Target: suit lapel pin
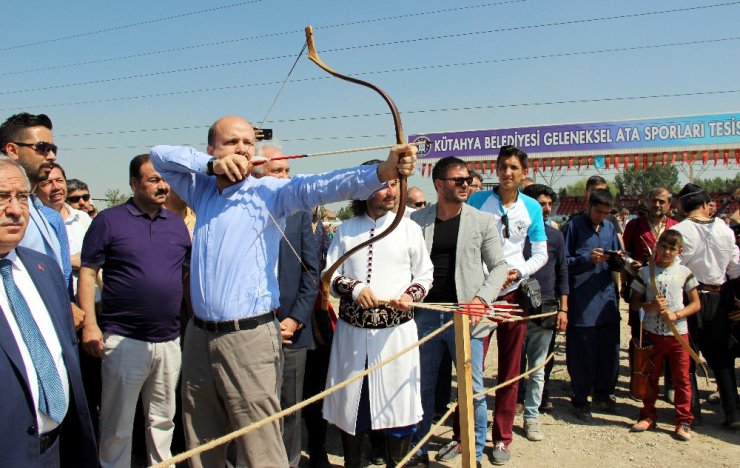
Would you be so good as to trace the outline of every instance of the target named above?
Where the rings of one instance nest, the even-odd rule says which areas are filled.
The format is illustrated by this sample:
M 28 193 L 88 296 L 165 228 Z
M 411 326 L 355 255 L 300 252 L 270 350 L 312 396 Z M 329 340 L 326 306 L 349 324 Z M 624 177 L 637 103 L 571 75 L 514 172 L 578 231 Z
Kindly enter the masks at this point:
M 38 266 L 37 264 L 38 269 L 41 271 L 45 271 L 45 267 L 43 265 L 39 264 Z

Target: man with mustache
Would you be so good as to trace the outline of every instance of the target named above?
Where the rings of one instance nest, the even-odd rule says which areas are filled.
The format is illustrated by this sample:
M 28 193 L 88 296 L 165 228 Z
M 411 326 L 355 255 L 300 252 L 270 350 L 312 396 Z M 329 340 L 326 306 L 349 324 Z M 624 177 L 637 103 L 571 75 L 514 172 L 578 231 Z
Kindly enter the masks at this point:
M 433 265 L 426 248 L 420 227 L 405 216 L 393 232 L 350 257 L 332 276 L 330 293 L 340 298 L 339 317 L 332 345 L 327 382 L 327 388 L 336 385 L 391 356 L 418 340 L 418 334 L 413 310 L 408 303 L 421 301 L 430 289 L 433 279 Z M 401 356 L 358 381 L 352 383 L 324 399 L 323 413 L 326 420 L 341 430 L 345 468 L 360 468 L 363 438 L 369 430 L 381 431 L 385 439 L 387 466 L 395 466 L 408 453 L 417 424 L 422 418 L 419 348 Z M 328 265 L 357 245 L 384 232 L 392 223 L 397 200 L 398 180 L 391 180 L 365 200 L 353 200 L 351 205 L 354 217 L 340 225 L 330 247 L 327 258 Z M 366 166 L 380 161 L 368 161 Z
M 154 464 L 170 457 L 177 397 L 176 388 L 181 366 L 180 333 L 180 311 L 192 243 L 183 219 L 163 208 L 170 188 L 153 166 L 147 153 L 131 159 L 129 174 L 133 197 L 123 204 L 103 211 L 94 219 L 85 237 L 82 249 L 78 296 L 86 314 L 82 334 L 82 346 L 89 355 L 101 358 L 102 395 L 100 413 L 100 464 L 104 467 L 131 467 L 132 431 L 137 400 L 140 393 L 144 409 L 148 464 Z M 96 318 L 94 298 L 95 279 L 101 267 L 104 273 L 101 313 Z
M 0 408 L 4 423 L 0 429 L 0 457 L 4 466 L 16 466 L 54 468 L 62 466 L 97 467 L 95 439 L 85 401 L 75 347 L 75 337 L 66 287 L 62 274 L 54 259 L 19 245 L 29 222 L 30 184 L 20 165 L 8 157 L 0 156 L 0 276 L 2 280 L 0 287 L 0 376 L 2 380 L 2 396 Z
M 17 161 L 25 171 L 33 189 L 42 181 L 47 179 L 58 151 L 52 132 L 52 122 L 46 114 L 35 115 L 27 113 L 19 113 L 8 118 L 0 127 L 0 152 Z M 51 256 L 57 261 L 63 273 L 71 292 L 71 264 L 66 229 L 59 213 L 43 205 L 36 197 L 32 195 L 29 211 L 29 224 L 20 245 Z M 76 305 L 72 304 L 76 328 L 82 323 L 82 312 Z

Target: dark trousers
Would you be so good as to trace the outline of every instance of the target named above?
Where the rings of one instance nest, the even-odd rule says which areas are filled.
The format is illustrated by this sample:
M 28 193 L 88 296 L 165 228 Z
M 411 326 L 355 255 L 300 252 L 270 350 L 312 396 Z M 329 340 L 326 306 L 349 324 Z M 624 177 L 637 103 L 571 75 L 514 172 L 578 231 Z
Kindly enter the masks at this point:
M 587 327 L 568 326 L 566 333 L 566 360 L 573 393 L 572 402 L 575 407 L 582 407 L 588 405 L 588 397 L 592 392 L 597 400 L 606 399 L 614 393 L 618 376 L 619 356 L 619 323 Z
M 721 403 L 726 420 L 734 421 L 737 417 L 736 406 L 738 402 L 737 385 L 734 369 L 734 358 L 732 352 L 732 345 L 731 330 L 727 316 L 727 312 L 730 308 L 730 303 L 726 300 L 729 296 L 716 292 L 700 291 L 701 308 L 699 314 L 689 317 L 689 329 L 715 376 L 720 394 Z
M 517 376 L 520 372 L 522 350 L 527 328 L 527 321 L 518 321 L 516 322 L 500 323 L 496 330 L 496 336 L 498 348 L 498 370 L 497 383 L 500 384 Z M 493 418 L 492 434 L 494 443 L 501 442 L 508 444 L 512 441 L 512 434 L 519 381 L 498 390 L 495 395 L 495 404 Z M 484 347 L 484 359 L 487 353 L 488 346 L 487 343 Z
M 295 405 L 303 400 L 303 390 L 307 353 L 307 348 L 289 348 L 283 347 L 284 358 L 283 373 L 283 380 L 281 388 L 280 399 L 281 408 L 285 409 Z M 299 465 L 301 457 L 301 431 L 302 427 L 301 412 L 297 411 L 283 418 L 283 439 L 290 467 L 295 467 Z
M 307 351 L 303 389 L 303 398 L 307 399 L 323 391 L 326 387 L 326 379 L 328 371 L 330 348 L 323 346 L 317 346 L 317 348 L 312 350 Z M 320 400 L 305 407 L 302 411 L 302 415 L 306 426 L 308 438 L 308 448 L 309 454 L 313 451 L 325 451 L 327 424 L 322 415 L 323 400 Z

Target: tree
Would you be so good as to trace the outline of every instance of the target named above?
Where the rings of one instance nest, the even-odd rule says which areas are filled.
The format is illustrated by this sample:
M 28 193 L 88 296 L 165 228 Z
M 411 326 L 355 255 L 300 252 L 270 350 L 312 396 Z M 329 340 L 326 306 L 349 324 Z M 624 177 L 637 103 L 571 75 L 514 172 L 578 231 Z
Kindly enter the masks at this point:
M 125 202 L 129 197 L 129 195 L 124 194 L 118 189 L 107 189 L 104 196 L 105 198 L 106 207 L 109 208 L 119 205 Z
M 638 197 L 648 194 L 650 190 L 656 187 L 664 187 L 673 192 L 677 191 L 678 177 L 678 171 L 676 167 L 672 165 L 656 166 L 643 169 L 638 169 L 631 167 L 615 177 L 615 183 L 621 196 Z
M 740 187 L 740 173 L 737 173 L 733 179 L 727 179 L 719 177 L 711 179 L 696 179 L 695 183 L 703 187 L 708 193 L 730 194 L 734 194 Z
M 345 221 L 349 219 L 353 216 L 353 213 L 350 206 L 348 205 L 347 205 L 343 207 L 337 212 L 337 219 L 342 220 L 340 221 Z

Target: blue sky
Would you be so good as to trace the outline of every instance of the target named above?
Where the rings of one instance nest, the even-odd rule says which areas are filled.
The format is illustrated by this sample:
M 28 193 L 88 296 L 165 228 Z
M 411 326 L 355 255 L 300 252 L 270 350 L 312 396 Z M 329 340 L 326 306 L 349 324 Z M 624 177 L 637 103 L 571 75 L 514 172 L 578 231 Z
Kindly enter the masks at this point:
M 603 1 L 570 0 L 428 1 L 316 2 L 267 0 L 250 2 L 173 0 L 112 2 L 31 0 L 4 4 L 5 32 L 0 48 L 0 113 L 4 118 L 19 111 L 50 114 L 54 122 L 60 162 L 69 176 L 86 180 L 97 198 L 109 187 L 128 191 L 127 168 L 130 158 L 156 144 L 188 144 L 204 150 L 207 127 L 220 116 L 236 112 L 259 125 L 302 46 L 304 26 L 314 24 L 317 47 L 324 60 L 335 69 L 370 80 L 388 91 L 402 112 L 406 134 L 579 122 L 590 122 L 740 111 L 740 92 L 716 95 L 448 111 L 442 109 L 740 89 L 740 34 L 737 29 L 740 3 L 707 0 Z M 392 121 L 381 99 L 368 90 L 331 78 L 302 56 L 266 121 L 289 154 L 394 143 Z M 293 163 L 293 173 L 317 172 L 355 164 L 380 155 L 371 153 L 328 157 Z M 593 54 L 572 53 L 710 40 L 714 42 Z M 421 186 L 433 198 L 430 179 L 414 177 L 410 182 Z M 634 14 L 697 7 L 704 8 L 638 16 Z M 711 169 L 705 176 L 727 175 Z

